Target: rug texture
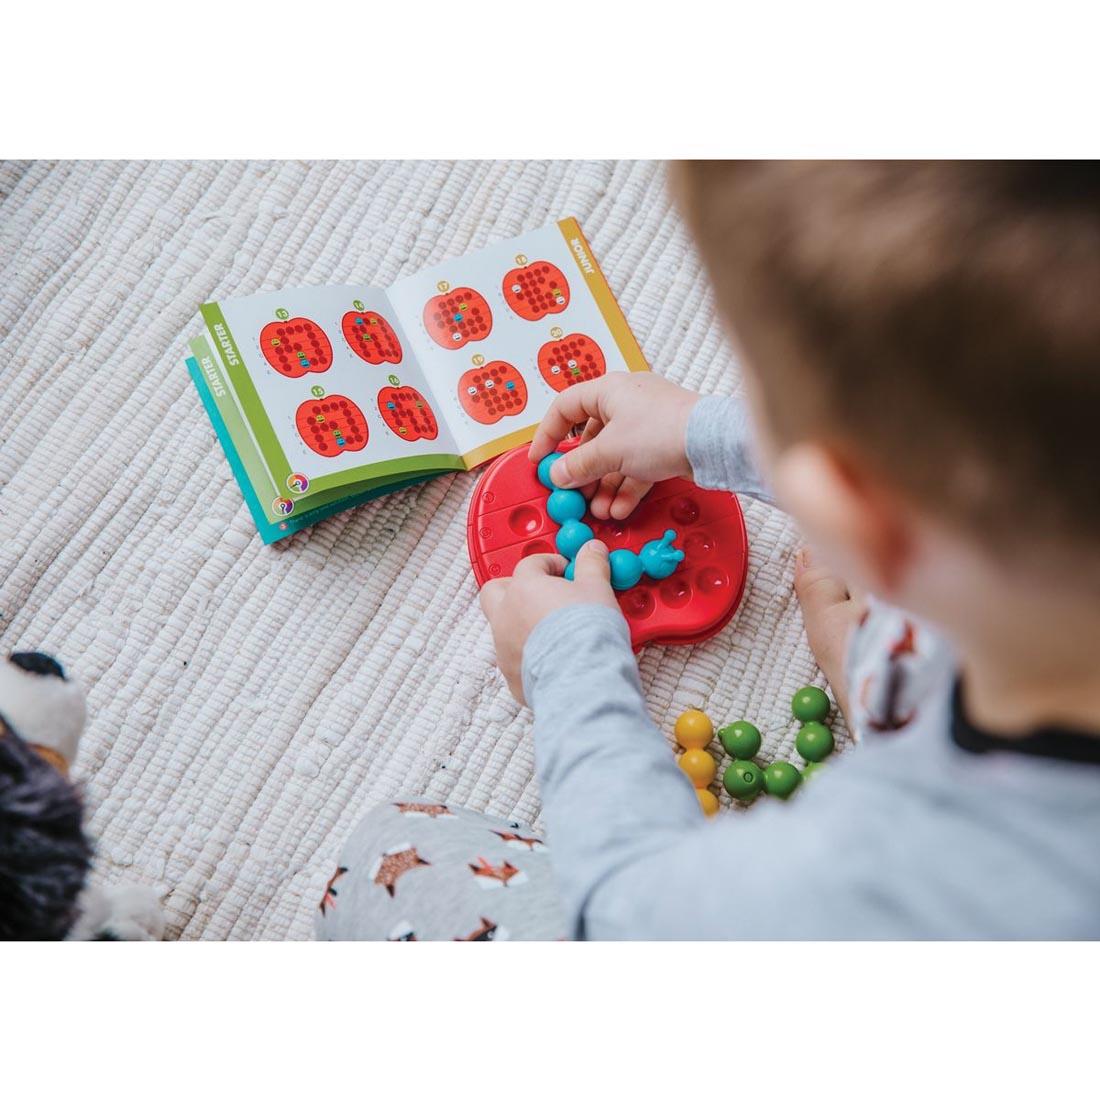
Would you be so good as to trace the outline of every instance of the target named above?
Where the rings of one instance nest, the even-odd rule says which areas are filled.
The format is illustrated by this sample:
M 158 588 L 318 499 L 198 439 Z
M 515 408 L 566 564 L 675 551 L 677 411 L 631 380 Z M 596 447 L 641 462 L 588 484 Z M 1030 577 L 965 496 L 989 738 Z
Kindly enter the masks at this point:
M 666 193 L 663 168 L 649 163 L 120 163 L 0 164 L 0 651 L 35 647 L 57 654 L 88 690 L 89 726 L 75 773 L 85 787 L 100 881 L 141 881 L 162 889 L 172 938 L 304 938 L 343 839 L 367 807 L 403 792 L 539 823 L 530 714 L 512 702 L 496 669 L 465 551 L 465 517 L 476 474 L 445 476 L 338 516 L 273 548 L 262 546 L 181 360 L 201 302 L 302 283 L 380 283 L 568 215 L 577 215 L 653 369 L 703 391 L 736 392 L 740 377 L 688 236 Z M 667 732 L 681 709 L 701 704 L 718 722 L 746 716 L 768 730 L 763 757 L 793 754 L 789 695 L 804 682 L 819 682 L 790 585 L 797 534 L 782 513 L 744 501 L 751 549 L 748 587 L 739 615 L 721 635 L 701 646 L 644 650 L 639 663 L 652 715 Z

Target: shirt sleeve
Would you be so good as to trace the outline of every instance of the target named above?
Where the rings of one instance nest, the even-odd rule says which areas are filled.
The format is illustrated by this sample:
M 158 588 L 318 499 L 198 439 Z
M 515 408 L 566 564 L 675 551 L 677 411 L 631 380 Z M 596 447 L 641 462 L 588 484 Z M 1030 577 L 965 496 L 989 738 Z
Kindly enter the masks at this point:
M 689 419 L 686 436 L 686 449 L 695 482 L 702 487 L 720 489 L 761 500 L 774 505 L 776 501 L 759 473 L 755 458 L 751 423 L 745 402 L 740 398 L 709 395 L 701 398 L 696 404 Z
M 523 670 L 525 696 L 534 712 L 536 765 L 557 878 L 575 937 L 588 936 L 587 919 L 593 897 L 638 860 L 665 851 L 706 824 L 693 789 L 646 709 L 626 621 L 616 611 L 601 605 L 575 605 L 553 612 L 536 627 L 525 644 Z

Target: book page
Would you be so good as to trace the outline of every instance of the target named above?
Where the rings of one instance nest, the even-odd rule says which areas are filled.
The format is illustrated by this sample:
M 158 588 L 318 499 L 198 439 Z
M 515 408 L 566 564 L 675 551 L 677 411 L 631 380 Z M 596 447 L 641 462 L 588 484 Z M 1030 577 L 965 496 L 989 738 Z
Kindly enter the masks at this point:
M 566 219 L 469 255 L 440 263 L 395 283 L 388 293 L 426 377 L 440 418 L 446 421 L 468 468 L 529 440 L 555 396 L 570 386 L 612 371 L 648 370 L 641 352 L 575 220 Z
M 202 306 L 210 343 L 219 356 L 225 381 L 254 449 L 280 495 L 271 508 L 286 508 L 286 497 L 300 513 L 309 509 L 314 499 L 329 502 L 345 488 L 349 497 L 366 481 L 394 480 L 426 472 L 462 468 L 457 444 L 446 421 L 440 415 L 409 339 L 384 291 L 358 286 L 292 288 Z

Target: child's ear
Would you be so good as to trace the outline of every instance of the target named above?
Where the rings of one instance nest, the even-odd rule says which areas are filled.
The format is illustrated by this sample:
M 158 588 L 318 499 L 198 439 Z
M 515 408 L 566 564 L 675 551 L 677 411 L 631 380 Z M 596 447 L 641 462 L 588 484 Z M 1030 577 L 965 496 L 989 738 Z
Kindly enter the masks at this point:
M 779 503 L 795 518 L 810 543 L 843 578 L 888 598 L 899 589 L 914 541 L 909 514 L 900 495 L 891 492 L 853 461 L 821 443 L 799 443 L 778 454 L 772 468 L 772 481 Z

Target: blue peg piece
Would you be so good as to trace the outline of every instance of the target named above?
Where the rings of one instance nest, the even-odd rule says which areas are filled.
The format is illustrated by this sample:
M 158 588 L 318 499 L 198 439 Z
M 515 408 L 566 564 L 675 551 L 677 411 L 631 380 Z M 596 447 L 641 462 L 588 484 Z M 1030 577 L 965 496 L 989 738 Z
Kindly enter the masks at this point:
M 546 509 L 548 516 L 559 526 L 570 520 L 582 520 L 587 510 L 587 502 L 582 493 L 576 490 L 555 489 L 550 494 L 547 500 Z
M 570 581 L 574 581 L 575 564 L 575 560 L 569 560 L 566 566 L 563 574 L 565 579 Z
M 618 591 L 629 589 L 639 582 L 643 573 L 642 563 L 640 557 L 632 551 L 621 549 L 610 552 L 609 559 L 612 588 Z
M 672 545 L 678 534 L 673 529 L 667 529 L 661 539 L 651 541 L 645 544 L 639 554 L 642 570 L 650 577 L 656 580 L 664 579 L 670 576 L 684 558 L 684 552 L 676 548 Z
M 550 480 L 549 470 L 552 464 L 564 455 L 560 452 L 554 452 L 542 459 L 537 466 L 537 473 L 538 479 L 543 486 L 552 491 L 558 487 Z
M 578 520 L 569 519 L 561 526 L 557 534 L 555 541 L 558 552 L 570 560 L 574 559 L 582 546 L 594 537 L 594 533 L 588 525 Z

